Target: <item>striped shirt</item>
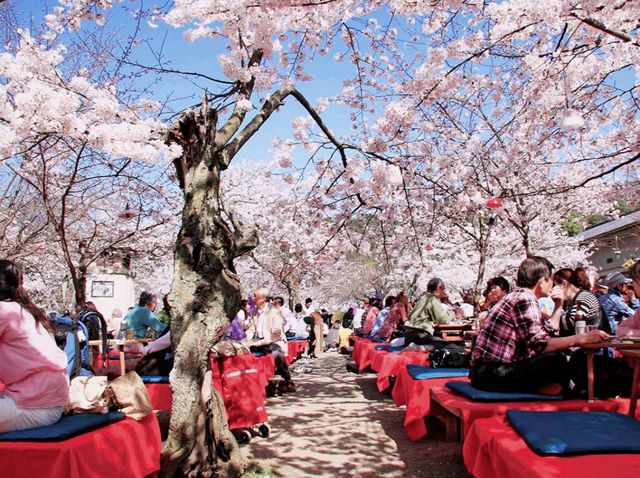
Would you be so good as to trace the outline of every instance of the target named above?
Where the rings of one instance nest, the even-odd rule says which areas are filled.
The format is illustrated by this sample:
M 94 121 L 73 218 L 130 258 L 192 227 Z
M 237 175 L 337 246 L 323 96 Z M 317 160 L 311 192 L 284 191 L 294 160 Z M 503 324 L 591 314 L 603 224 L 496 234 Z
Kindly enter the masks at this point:
M 560 322 L 560 336 L 570 336 L 575 334 L 575 315 L 579 304 L 585 321 L 587 325 L 596 325 L 599 329 L 602 325 L 600 304 L 597 297 L 589 291 L 581 290 L 575 297 L 573 301 L 568 307 L 566 312 Z
M 491 308 L 481 327 L 471 357 L 472 367 L 479 361 L 486 361 L 506 363 L 522 360 L 543 353 L 550 338 L 556 336 L 556 331 L 548 321 L 543 319 L 540 310 L 536 297 L 530 289 L 516 287 Z

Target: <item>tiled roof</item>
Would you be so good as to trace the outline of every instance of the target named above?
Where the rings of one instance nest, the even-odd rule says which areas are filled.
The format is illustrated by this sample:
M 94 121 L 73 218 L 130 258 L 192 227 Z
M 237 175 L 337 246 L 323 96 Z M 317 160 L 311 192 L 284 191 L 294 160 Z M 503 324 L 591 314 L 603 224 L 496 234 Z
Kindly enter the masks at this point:
M 638 210 L 627 214 L 618 218 L 597 225 L 587 229 L 576 236 L 579 241 L 584 241 L 596 238 L 597 237 L 609 234 L 613 232 L 636 224 L 640 224 L 640 210 Z

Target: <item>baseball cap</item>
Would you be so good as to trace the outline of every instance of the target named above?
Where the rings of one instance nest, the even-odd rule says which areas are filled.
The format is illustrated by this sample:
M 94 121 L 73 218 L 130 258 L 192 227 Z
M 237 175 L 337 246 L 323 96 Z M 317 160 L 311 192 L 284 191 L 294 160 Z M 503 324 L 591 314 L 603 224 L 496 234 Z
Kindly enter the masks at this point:
M 631 279 L 629 279 L 619 272 L 614 272 L 607 275 L 605 280 L 607 287 L 610 289 L 616 288 L 618 285 L 626 283 L 632 283 Z

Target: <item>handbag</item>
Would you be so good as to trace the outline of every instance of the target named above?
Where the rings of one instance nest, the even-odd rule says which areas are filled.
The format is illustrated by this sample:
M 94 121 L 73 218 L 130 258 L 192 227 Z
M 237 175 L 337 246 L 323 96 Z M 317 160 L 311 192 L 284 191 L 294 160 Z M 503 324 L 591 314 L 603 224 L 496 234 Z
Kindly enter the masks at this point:
M 106 414 L 109 410 L 110 394 L 109 394 L 107 376 L 78 376 L 71 380 L 69 390 L 69 401 L 65 409 L 65 413 L 99 413 Z
M 118 408 L 129 417 L 139 420 L 150 414 L 153 410 L 146 388 L 139 375 L 135 371 L 131 371 L 109 382 L 108 387 L 111 393 L 111 398 L 112 404 Z

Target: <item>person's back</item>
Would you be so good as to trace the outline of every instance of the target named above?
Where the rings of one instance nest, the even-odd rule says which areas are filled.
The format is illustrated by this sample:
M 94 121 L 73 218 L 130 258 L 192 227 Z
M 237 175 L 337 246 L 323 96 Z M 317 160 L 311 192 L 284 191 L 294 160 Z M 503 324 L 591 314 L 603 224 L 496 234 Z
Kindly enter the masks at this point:
M 60 417 L 69 397 L 69 389 L 66 371 L 67 362 L 65 353 L 58 348 L 53 337 L 45 327 L 47 319 L 43 311 L 36 307 L 22 287 L 22 274 L 19 268 L 10 261 L 2 260 L 0 264 L 0 381 L 5 387 L 0 396 L 0 432 L 10 431 L 52 424 L 56 422 Z
M 338 335 L 340 327 L 340 322 L 335 322 L 329 330 L 327 335 L 325 344 L 325 348 L 330 349 L 335 349 L 337 345 Z
M 161 332 L 165 329 L 166 325 L 161 322 L 155 315 L 153 311 L 155 310 L 157 303 L 156 297 L 146 292 L 142 292 L 138 304 L 126 314 L 123 321 L 127 326 L 135 331 L 135 339 L 146 338 L 147 330 L 150 328 L 157 332 Z

